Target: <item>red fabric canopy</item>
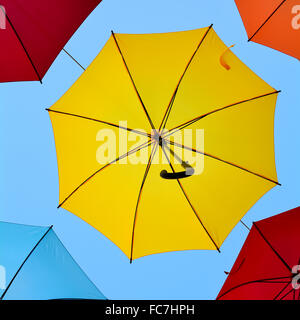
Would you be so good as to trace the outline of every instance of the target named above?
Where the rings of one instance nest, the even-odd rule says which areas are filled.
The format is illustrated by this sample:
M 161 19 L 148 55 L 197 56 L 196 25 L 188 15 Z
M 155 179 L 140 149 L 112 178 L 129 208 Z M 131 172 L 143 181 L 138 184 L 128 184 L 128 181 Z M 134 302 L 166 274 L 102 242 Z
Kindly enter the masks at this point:
M 1 45 L 0 56 L 0 82 L 21 81 L 41 80 L 61 50 L 77 29 L 87 17 L 102 0 L 20 0 L 2 0 L 0 11 L 0 41 Z
M 254 223 L 247 239 L 230 273 L 217 298 L 227 300 L 271 300 L 275 299 L 288 300 L 300 299 L 300 288 L 296 289 L 291 282 L 300 277 L 293 273 L 293 268 L 300 270 L 300 234 L 299 230 L 300 220 L 300 207 L 297 208 L 261 221 Z

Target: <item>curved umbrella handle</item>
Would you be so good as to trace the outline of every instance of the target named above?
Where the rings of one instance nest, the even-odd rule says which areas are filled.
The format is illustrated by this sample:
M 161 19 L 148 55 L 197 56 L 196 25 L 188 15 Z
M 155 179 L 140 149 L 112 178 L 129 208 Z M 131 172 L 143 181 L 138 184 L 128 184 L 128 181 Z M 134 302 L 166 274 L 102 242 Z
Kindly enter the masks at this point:
M 235 46 L 236 45 L 232 45 L 226 49 L 220 57 L 220 63 L 226 70 L 230 70 L 231 68 L 232 67 L 228 65 L 225 60 L 225 55 L 229 50 Z
M 183 162 L 182 165 L 185 169 L 185 171 L 177 172 L 172 172 L 170 173 L 165 170 L 163 170 L 160 172 L 160 176 L 164 179 L 173 180 L 177 179 L 181 179 L 189 177 L 193 175 L 194 175 L 195 171 L 187 162 Z

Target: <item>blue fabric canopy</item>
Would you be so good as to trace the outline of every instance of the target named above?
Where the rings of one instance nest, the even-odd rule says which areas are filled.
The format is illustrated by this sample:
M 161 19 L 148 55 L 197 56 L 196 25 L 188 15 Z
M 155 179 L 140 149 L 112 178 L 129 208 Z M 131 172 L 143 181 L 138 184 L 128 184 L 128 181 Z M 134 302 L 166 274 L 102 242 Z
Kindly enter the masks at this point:
M 75 261 L 58 238 L 52 228 L 31 226 L 2 222 L 0 222 L 0 293 L 1 299 L 12 300 L 34 300 L 57 299 L 106 299 L 105 297 L 91 281 Z

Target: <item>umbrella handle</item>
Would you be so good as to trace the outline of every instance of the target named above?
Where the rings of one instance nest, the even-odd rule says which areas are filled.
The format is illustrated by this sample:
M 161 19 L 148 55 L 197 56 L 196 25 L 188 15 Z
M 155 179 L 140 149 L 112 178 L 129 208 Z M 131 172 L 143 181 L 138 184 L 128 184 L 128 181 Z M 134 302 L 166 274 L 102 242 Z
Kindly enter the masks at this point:
M 228 65 L 225 60 L 225 57 L 224 57 L 227 52 L 236 45 L 232 45 L 226 49 L 220 57 L 220 63 L 226 70 L 230 70 L 231 68 L 232 67 Z
M 170 180 L 181 179 L 189 177 L 193 175 L 194 175 L 195 171 L 187 162 L 182 162 L 182 165 L 185 169 L 185 171 L 178 172 L 174 172 L 170 173 L 165 170 L 163 170 L 160 172 L 160 176 L 164 179 Z
M 195 171 L 193 167 L 186 161 L 184 161 L 178 157 L 179 156 L 175 154 L 175 152 L 168 147 L 167 147 L 174 158 L 176 158 L 181 164 L 181 165 L 185 170 L 186 171 L 176 172 L 172 172 L 170 173 L 165 170 L 163 170 L 160 172 L 160 176 L 164 179 L 173 180 L 178 179 L 182 179 L 194 175 Z M 160 139 L 160 145 L 164 152 L 164 147 L 166 147 L 165 143 L 164 145 L 162 139 Z

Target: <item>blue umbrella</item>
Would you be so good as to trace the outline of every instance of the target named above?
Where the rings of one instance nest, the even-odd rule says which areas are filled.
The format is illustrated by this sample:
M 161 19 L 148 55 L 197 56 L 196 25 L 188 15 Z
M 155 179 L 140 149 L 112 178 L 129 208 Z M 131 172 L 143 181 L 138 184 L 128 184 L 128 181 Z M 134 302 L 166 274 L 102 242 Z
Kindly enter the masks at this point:
M 63 245 L 51 227 L 42 227 L 0 222 L 0 293 L 1 299 L 12 300 L 34 300 L 57 299 L 107 299 L 91 281 L 75 261 Z

